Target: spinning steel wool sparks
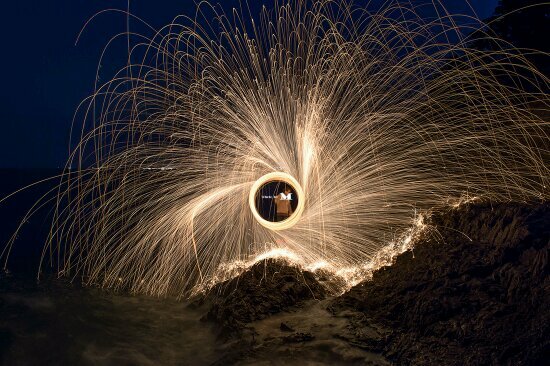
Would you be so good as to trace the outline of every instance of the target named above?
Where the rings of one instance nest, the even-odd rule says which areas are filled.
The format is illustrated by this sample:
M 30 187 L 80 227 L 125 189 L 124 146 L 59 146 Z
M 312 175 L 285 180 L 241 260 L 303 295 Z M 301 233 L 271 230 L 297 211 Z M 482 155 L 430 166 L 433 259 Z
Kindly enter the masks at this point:
M 548 199 L 548 151 L 549 123 L 532 109 L 548 111 L 548 81 L 517 52 L 508 47 L 497 52 L 472 49 L 454 17 L 446 15 L 432 21 L 423 20 L 412 6 L 390 5 L 376 13 L 330 2 L 306 0 L 274 5 L 273 10 L 264 9 L 258 19 L 240 13 L 224 14 L 204 2 L 199 9 L 214 14 L 208 23 L 177 19 L 131 52 L 132 63 L 103 86 L 90 98 L 80 143 L 71 156 L 59 189 L 50 238 L 44 250 L 44 264 L 52 260 L 66 276 L 83 276 L 86 283 L 156 295 L 188 295 L 230 275 L 269 253 L 291 257 L 306 268 L 326 267 L 349 282 L 357 279 L 351 273 L 364 273 L 389 262 L 394 255 L 408 248 L 418 229 L 423 227 L 420 212 L 476 198 L 493 201 Z M 297 190 L 298 207 L 287 221 L 270 223 L 259 216 L 254 206 L 254 194 L 267 177 L 285 180 Z

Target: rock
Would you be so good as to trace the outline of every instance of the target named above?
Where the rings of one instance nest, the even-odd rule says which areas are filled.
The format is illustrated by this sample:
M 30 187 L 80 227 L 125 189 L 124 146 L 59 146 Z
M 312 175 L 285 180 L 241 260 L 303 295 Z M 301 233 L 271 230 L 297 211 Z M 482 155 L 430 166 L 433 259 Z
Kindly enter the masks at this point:
M 383 268 L 374 273 L 372 281 L 363 282 L 332 302 L 333 311 L 348 309 L 361 312 L 383 327 L 392 329 L 391 333 L 379 343 L 371 334 L 363 344 L 374 349 L 383 344 L 383 354 L 398 365 L 541 365 L 550 358 L 550 285 L 548 258 L 550 247 L 550 204 L 516 204 L 504 203 L 500 204 L 472 204 L 433 214 L 429 223 L 433 230 L 415 245 L 414 254 L 407 252 L 400 255 L 392 266 Z M 357 336 L 353 341 L 361 343 L 361 322 L 355 322 Z
M 293 307 L 300 306 L 304 301 L 314 299 L 323 299 L 327 294 L 325 288 L 317 281 L 312 273 L 307 271 L 302 271 L 286 262 L 281 260 L 268 259 L 257 263 L 244 273 L 233 279 L 215 286 L 207 296 L 210 307 L 204 319 L 215 322 L 221 325 L 225 336 L 239 335 L 247 324 Z
M 283 322 L 281 322 L 280 326 L 280 330 L 286 332 L 294 332 L 294 329 L 289 326 Z
M 282 338 L 283 343 L 300 343 L 304 342 L 311 341 L 315 338 L 311 333 L 305 333 L 297 332 L 293 334 Z

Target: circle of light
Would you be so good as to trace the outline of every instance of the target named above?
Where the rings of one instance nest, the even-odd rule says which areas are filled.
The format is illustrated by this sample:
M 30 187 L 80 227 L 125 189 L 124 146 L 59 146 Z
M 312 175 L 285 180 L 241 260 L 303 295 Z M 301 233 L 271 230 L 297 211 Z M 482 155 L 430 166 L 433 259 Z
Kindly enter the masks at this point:
M 304 193 L 302 187 L 294 177 L 284 172 L 274 172 L 261 176 L 252 186 L 249 195 L 249 205 L 255 219 L 263 226 L 269 229 L 276 231 L 288 229 L 296 224 L 300 218 L 303 212 L 305 204 L 304 203 Z M 297 197 L 299 197 L 297 206 L 293 214 L 286 220 L 279 222 L 272 222 L 264 219 L 258 212 L 255 206 L 255 197 L 258 190 L 265 184 L 274 181 L 282 181 L 290 185 L 294 188 Z

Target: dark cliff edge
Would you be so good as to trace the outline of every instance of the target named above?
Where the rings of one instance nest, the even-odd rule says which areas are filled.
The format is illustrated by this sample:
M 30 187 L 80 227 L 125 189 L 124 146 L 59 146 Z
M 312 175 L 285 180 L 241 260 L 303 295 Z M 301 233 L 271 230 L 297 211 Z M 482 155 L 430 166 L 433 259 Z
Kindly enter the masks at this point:
M 372 280 L 361 283 L 339 297 L 329 298 L 330 291 L 309 272 L 301 272 L 287 263 L 271 260 L 259 263 L 240 276 L 215 288 L 202 302 L 208 306 L 204 320 L 221 324 L 224 338 L 231 345 L 233 356 L 225 361 L 245 364 L 249 360 L 289 353 L 299 357 L 315 339 L 324 339 L 326 349 L 329 338 L 341 342 L 332 346 L 342 350 L 342 342 L 364 354 L 331 353 L 331 361 L 346 364 L 369 364 L 428 365 L 543 365 L 550 357 L 550 270 L 548 262 L 550 247 L 550 205 L 546 203 L 529 204 L 509 203 L 494 204 L 472 203 L 432 214 L 428 221 L 429 228 L 413 249 L 398 256 L 392 266 L 382 268 L 375 272 Z M 289 348 L 288 343 L 299 344 L 294 348 Z M 372 358 L 373 353 L 380 355 L 380 359 Z M 280 326 L 278 330 L 265 330 Z

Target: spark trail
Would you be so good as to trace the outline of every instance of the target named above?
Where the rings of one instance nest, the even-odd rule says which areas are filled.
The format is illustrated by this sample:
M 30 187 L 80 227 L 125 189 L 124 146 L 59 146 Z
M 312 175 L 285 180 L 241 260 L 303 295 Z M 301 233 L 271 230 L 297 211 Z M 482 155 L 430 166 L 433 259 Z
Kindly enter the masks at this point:
M 548 151 L 549 123 L 531 108 L 548 111 L 548 79 L 536 71 L 518 51 L 495 39 L 503 45 L 501 51 L 481 51 L 468 47 L 467 29 L 457 25 L 457 16 L 443 15 L 434 20 L 423 20 L 414 6 L 390 2 L 375 14 L 341 2 L 317 1 L 289 1 L 264 10 L 256 19 L 237 11 L 228 15 L 204 2 L 197 13 L 210 21 L 179 18 L 133 48 L 130 63 L 86 101 L 81 140 L 70 159 L 60 185 L 51 236 L 44 250 L 44 262 L 56 262 L 61 274 L 83 277 L 86 283 L 156 295 L 186 295 L 219 278 L 219 273 L 236 262 L 244 264 L 263 253 L 290 253 L 306 267 L 321 263 L 336 272 L 356 268 L 370 268 L 409 246 L 411 236 L 407 234 L 420 212 L 474 198 L 496 201 L 548 199 Z M 258 224 L 249 207 L 249 191 L 259 177 L 272 172 L 283 172 L 295 178 L 303 190 L 305 205 L 298 223 L 285 230 L 273 231 Z

